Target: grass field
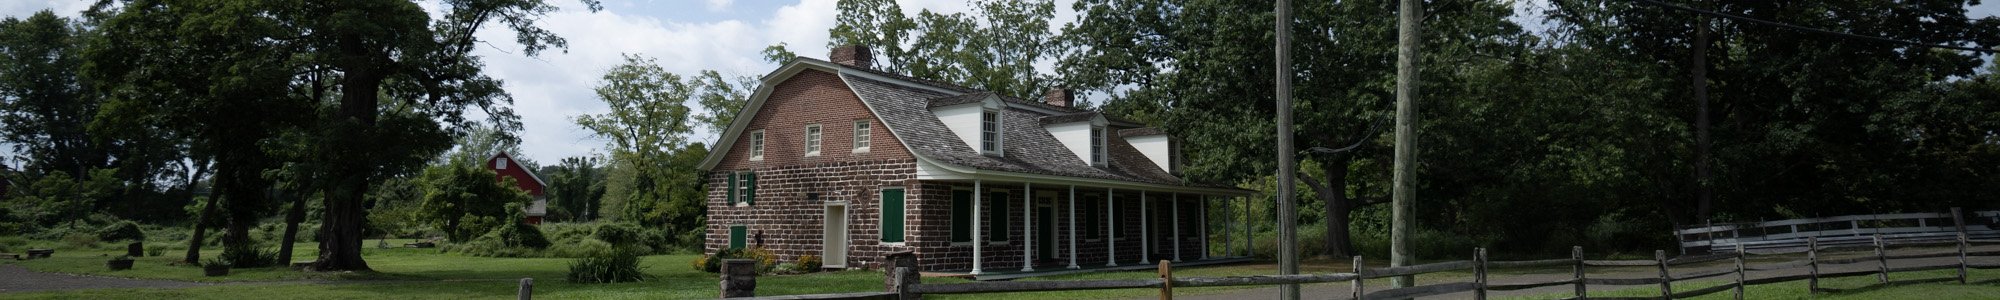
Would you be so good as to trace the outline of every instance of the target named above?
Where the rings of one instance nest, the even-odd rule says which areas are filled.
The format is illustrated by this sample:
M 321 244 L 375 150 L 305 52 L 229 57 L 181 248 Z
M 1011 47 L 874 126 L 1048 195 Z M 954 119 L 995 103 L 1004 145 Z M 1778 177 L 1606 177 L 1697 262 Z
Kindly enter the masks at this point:
M 96 251 L 59 252 L 51 259 L 4 262 L 46 272 L 206 282 L 254 282 L 310 280 L 314 282 L 217 286 L 171 289 L 98 290 L 0 294 L 0 298 L 17 299 L 504 299 L 515 297 L 518 278 L 536 278 L 535 296 L 553 299 L 690 299 L 713 298 L 717 295 L 717 275 L 691 270 L 688 266 L 694 255 L 659 255 L 643 257 L 642 265 L 653 279 L 646 282 L 611 284 L 571 284 L 562 281 L 570 259 L 550 258 L 490 258 L 438 253 L 435 249 L 364 249 L 364 255 L 376 272 L 342 273 L 304 273 L 280 267 L 233 270 L 229 277 L 202 277 L 199 267 L 167 265 L 178 253 L 140 259 L 133 270 L 107 271 L 102 262 L 118 252 Z M 1873 277 L 1853 277 L 1822 281 L 1822 288 L 1859 288 L 1837 294 L 1805 295 L 1804 281 L 1750 287 L 1749 294 L 1755 299 L 2000 299 L 2000 285 L 1968 286 L 1953 284 L 1929 284 L 1860 288 L 1873 282 Z M 882 274 L 875 271 L 849 271 L 799 275 L 759 277 L 758 296 L 881 291 Z M 1094 299 L 1157 297 L 1156 289 L 1107 290 L 969 295 L 933 295 L 933 299 Z M 1177 277 L 1202 277 L 1271 274 L 1276 265 L 1266 262 L 1175 269 Z M 1032 280 L 1126 279 L 1158 277 L 1152 270 L 1076 274 L 1025 279 Z M 1308 259 L 1300 270 L 1309 273 L 1343 273 L 1352 271 L 1346 260 Z M 1657 296 L 1657 287 L 1641 286 L 1626 290 L 1593 292 L 1592 296 Z M 1419 282 L 1463 281 L 1470 275 L 1458 271 L 1420 275 Z M 1251 287 L 1175 289 L 1177 295 L 1222 294 Z M 1898 279 L 1946 277 L 1951 271 L 1896 273 Z M 315 253 L 314 244 L 299 244 L 295 259 L 310 259 Z M 1556 272 L 1567 274 L 1567 270 L 1495 270 L 1496 275 Z M 2000 278 L 2000 271 L 1975 270 L 1974 278 Z M 1677 291 L 1708 287 L 1714 283 L 1676 284 Z M 963 279 L 925 278 L 926 283 L 967 282 Z M 1724 292 L 1693 299 L 1728 299 L 1732 293 Z M 1563 297 L 1553 294 L 1521 299 L 1543 299 Z M 1365 283 L 1375 287 L 1387 286 L 1386 280 Z M 1384 266 L 1387 262 L 1368 260 L 1370 267 Z

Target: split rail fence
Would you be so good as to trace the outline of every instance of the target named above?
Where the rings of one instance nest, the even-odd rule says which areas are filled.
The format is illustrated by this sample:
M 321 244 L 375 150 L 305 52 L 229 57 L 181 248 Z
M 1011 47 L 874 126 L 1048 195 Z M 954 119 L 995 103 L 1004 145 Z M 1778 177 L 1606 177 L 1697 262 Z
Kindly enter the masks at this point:
M 1870 245 L 1820 245 L 1817 238 L 1809 237 L 1804 245 L 1796 248 L 1747 251 L 1739 243 L 1732 252 L 1667 259 L 1665 251 L 1656 251 L 1653 260 L 1585 260 L 1581 246 L 1572 248 L 1571 258 L 1523 261 L 1489 261 L 1484 248 L 1475 248 L 1473 259 L 1389 268 L 1364 268 L 1361 256 L 1353 258 L 1353 273 L 1208 277 L 1172 277 L 1170 262 L 1161 261 L 1158 278 L 1133 279 L 945 283 L 924 284 L 909 267 L 894 267 L 885 281 L 885 292 L 777 296 L 746 299 L 919 299 L 928 294 L 972 294 L 1117 289 L 1158 289 L 1161 299 L 1171 299 L 1175 288 L 1278 285 L 1289 284 L 1349 283 L 1352 293 L 1335 299 L 1400 299 L 1471 292 L 1473 299 L 1486 299 L 1489 291 L 1508 291 L 1557 286 L 1573 286 L 1573 296 L 1558 299 L 1671 299 L 1699 296 L 1733 290 L 1736 300 L 1745 298 L 1743 287 L 1806 280 L 1809 293 L 1842 291 L 1818 286 L 1821 279 L 1877 275 L 1879 285 L 1949 282 L 1964 284 L 2000 284 L 2000 279 L 1970 281 L 1968 269 L 2000 269 L 2000 264 L 1972 264 L 1969 259 L 1975 257 L 2000 257 L 2000 251 L 1969 251 L 1973 245 L 2000 245 L 2000 239 L 1972 239 L 1965 235 L 1963 218 L 1955 218 L 1956 238 L 1947 241 L 1887 242 L 1878 234 L 1872 236 Z M 1493 284 L 1489 282 L 1488 268 L 1552 267 L 1570 265 L 1572 278 L 1528 283 Z M 1466 270 L 1473 272 L 1472 281 L 1442 283 L 1368 291 L 1362 280 Z M 1645 297 L 1589 297 L 1590 285 L 1630 286 L 1659 285 L 1660 295 Z M 1589 267 L 1650 267 L 1657 267 L 1659 276 L 1650 278 L 1590 278 L 1585 271 Z M 1887 249 L 1892 246 L 1941 246 L 1956 245 L 1957 252 L 1947 252 L 1891 255 Z M 1710 287 L 1675 292 L 1672 285 L 1734 274 L 1734 280 Z M 1956 275 L 1948 277 L 1890 280 L 1893 273 L 1939 270 L 1957 269 Z M 1947 264 L 1891 267 L 1888 260 L 1957 257 L 1956 263 Z M 1747 265 L 1749 255 L 1784 255 L 1806 253 L 1806 259 L 1775 263 Z M 1734 268 L 1716 268 L 1675 273 L 1672 267 L 1733 259 Z M 1875 263 L 1873 270 L 1831 272 L 1821 273 L 1821 266 Z M 1805 274 L 1748 278 L 1748 271 L 1795 270 L 1805 268 Z M 1823 254 L 1873 251 L 1871 256 L 1822 260 Z

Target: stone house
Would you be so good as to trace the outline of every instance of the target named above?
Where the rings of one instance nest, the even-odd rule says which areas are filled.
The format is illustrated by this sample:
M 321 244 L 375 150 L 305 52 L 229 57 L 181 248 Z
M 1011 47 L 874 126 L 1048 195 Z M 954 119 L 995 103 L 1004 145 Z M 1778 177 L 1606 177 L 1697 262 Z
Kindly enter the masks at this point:
M 826 268 L 877 268 L 884 253 L 913 250 L 923 272 L 954 272 L 986 279 L 995 274 L 1045 274 L 1050 271 L 1096 269 L 1119 266 L 1148 267 L 1159 259 L 1194 262 L 1216 257 L 1207 252 L 1205 204 L 1249 195 L 1251 191 L 1225 186 L 1188 183 L 1180 179 L 1177 141 L 1167 132 L 1125 119 L 1073 107 L 1073 94 L 1061 89 L 1048 91 L 1041 102 L 870 69 L 872 56 L 866 47 L 850 46 L 835 49 L 830 61 L 800 57 L 769 73 L 699 167 L 708 173 L 706 252 L 729 248 L 761 247 L 790 262 L 806 255 L 822 256 Z

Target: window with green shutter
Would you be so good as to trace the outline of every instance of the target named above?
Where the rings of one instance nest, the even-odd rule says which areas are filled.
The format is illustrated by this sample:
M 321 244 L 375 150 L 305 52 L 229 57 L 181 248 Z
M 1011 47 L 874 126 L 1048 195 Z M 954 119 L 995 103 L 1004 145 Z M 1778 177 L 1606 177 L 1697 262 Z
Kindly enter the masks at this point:
M 882 188 L 881 192 L 881 207 L 882 231 L 881 241 L 888 243 L 897 243 L 905 241 L 905 200 L 904 196 L 905 190 L 901 188 Z
M 737 195 L 736 188 L 737 190 L 737 174 L 732 172 L 732 173 L 727 174 L 727 186 L 725 204 L 730 205 L 734 205 L 738 201 L 736 197 Z
M 950 241 L 955 243 L 972 241 L 971 232 L 973 224 L 972 221 L 972 191 L 968 190 L 952 190 L 951 195 L 951 202 Z
M 729 248 L 734 248 L 738 249 L 746 247 L 747 231 L 747 226 L 737 225 L 729 227 Z
M 995 192 L 990 194 L 986 200 L 993 204 L 986 208 L 988 213 L 987 220 L 989 226 L 985 233 L 989 241 L 1000 242 L 1005 242 L 1009 240 L 1007 232 L 1007 228 L 1009 228 L 1009 217 L 1008 212 L 1011 207 L 1010 202 L 1009 193 L 1005 192 Z
M 745 196 L 744 202 L 751 205 L 755 205 L 756 185 L 756 175 L 753 171 L 752 173 L 745 173 L 746 181 L 745 185 L 747 189 Z
M 1102 235 L 1102 224 L 1100 224 L 1101 209 L 1102 201 L 1098 196 L 1092 195 L 1084 197 L 1081 206 L 1084 215 L 1083 222 L 1085 223 L 1086 239 L 1099 239 Z

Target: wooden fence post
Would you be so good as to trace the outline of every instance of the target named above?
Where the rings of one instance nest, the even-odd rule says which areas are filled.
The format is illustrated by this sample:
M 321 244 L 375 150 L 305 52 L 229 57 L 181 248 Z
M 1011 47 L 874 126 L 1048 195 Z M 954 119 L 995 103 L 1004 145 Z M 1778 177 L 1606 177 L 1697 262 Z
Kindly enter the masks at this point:
M 1735 259 L 1736 265 L 1736 276 L 1735 299 L 1740 300 L 1744 299 L 1745 284 L 1746 278 L 1745 272 L 1746 266 L 1746 255 L 1744 246 L 1740 243 L 1735 245 L 1737 254 Z
M 1171 261 L 1167 260 L 1161 260 L 1158 264 L 1158 272 L 1162 283 L 1160 291 L 1160 300 L 1173 300 L 1172 288 Z
M 517 294 L 517 299 L 522 300 L 530 300 L 532 297 L 532 286 L 533 278 L 523 278 L 519 280 L 519 286 Z
M 1363 256 L 1354 256 L 1352 265 L 1353 273 L 1357 275 L 1352 281 L 1351 291 L 1352 289 L 1353 299 L 1360 300 L 1364 300 L 1363 283 L 1362 274 L 1364 269 L 1363 266 Z
M 1873 242 L 1875 246 L 1875 254 L 1878 259 L 1878 266 L 1880 271 L 1878 275 L 1879 282 L 1883 284 L 1889 283 L 1889 270 L 1886 261 L 1886 254 L 1884 244 L 1880 234 L 1873 235 Z
M 1965 284 L 1967 281 L 1967 257 L 1968 245 L 1963 218 L 1961 213 L 1961 209 L 1954 206 L 1951 210 L 1957 238 L 1958 261 L 1959 265 L 1957 279 L 1960 284 Z
M 1817 287 L 1817 276 L 1819 272 L 1817 261 L 1817 237 L 1808 237 L 1808 250 L 1809 282 L 1809 295 L 1816 294 L 1819 290 Z
M 1581 246 L 1573 246 L 1572 253 L 1572 257 L 1574 260 L 1574 273 L 1575 281 L 1574 286 L 1575 298 L 1580 300 L 1587 299 L 1586 282 L 1585 263 L 1582 252 Z
M 1662 295 L 1662 299 L 1670 300 L 1673 299 L 1672 294 L 1672 279 L 1668 269 L 1667 261 L 1663 250 L 1656 250 L 1655 256 L 1659 267 L 1659 277 L 1662 281 L 1660 285 Z
M 1476 266 L 1474 270 L 1476 278 L 1475 285 L 1475 300 L 1484 300 L 1488 297 L 1486 287 L 1488 282 L 1487 269 L 1487 252 L 1485 248 L 1476 248 L 1475 259 Z

